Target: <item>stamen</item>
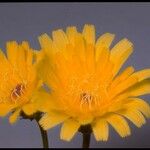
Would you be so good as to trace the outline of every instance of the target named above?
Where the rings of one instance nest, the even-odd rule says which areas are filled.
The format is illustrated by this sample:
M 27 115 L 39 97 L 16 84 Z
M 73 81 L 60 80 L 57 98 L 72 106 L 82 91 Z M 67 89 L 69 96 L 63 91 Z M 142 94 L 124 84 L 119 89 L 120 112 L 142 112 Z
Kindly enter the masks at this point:
M 87 104 L 89 107 L 90 110 L 92 107 L 93 98 L 89 93 L 85 93 L 85 92 L 80 95 L 81 104 L 80 102 L 80 107 L 83 107 L 84 104 Z
M 23 95 L 24 94 L 25 86 L 24 84 L 19 84 L 12 90 L 11 95 L 11 99 L 14 100 L 15 100 L 21 97 L 21 95 Z

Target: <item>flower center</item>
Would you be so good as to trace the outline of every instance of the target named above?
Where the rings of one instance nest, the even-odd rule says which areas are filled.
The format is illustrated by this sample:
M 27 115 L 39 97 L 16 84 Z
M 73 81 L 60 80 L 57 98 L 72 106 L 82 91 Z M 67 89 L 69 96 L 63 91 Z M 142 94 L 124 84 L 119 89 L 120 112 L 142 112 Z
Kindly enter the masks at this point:
M 83 105 L 88 105 L 88 106 L 91 110 L 92 101 L 93 103 L 93 98 L 94 98 L 91 94 L 84 92 L 85 93 L 81 93 L 80 96 L 80 100 L 81 104 L 80 102 L 80 107 L 83 107 Z
M 24 94 L 25 86 L 24 84 L 17 84 L 15 88 L 12 90 L 11 95 L 11 99 L 14 100 L 18 99 L 19 98 Z

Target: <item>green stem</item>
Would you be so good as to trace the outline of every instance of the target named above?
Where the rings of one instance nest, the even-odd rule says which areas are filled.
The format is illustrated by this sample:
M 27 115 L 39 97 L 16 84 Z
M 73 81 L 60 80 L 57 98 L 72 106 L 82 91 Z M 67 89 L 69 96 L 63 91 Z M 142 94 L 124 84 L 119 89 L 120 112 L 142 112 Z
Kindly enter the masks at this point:
M 89 148 L 90 146 L 90 139 L 92 131 L 91 127 L 92 126 L 88 124 L 88 125 L 81 126 L 79 129 L 79 132 L 81 132 L 83 137 L 82 149 L 83 148 Z

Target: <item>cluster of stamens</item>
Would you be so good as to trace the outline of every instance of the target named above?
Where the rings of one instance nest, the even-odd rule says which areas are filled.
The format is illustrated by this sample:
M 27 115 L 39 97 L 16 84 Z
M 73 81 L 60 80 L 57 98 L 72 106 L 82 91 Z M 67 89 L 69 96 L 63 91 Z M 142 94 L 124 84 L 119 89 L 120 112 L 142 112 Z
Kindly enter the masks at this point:
M 83 93 L 81 93 L 80 96 L 80 107 L 83 107 L 83 105 L 88 105 L 89 109 L 91 109 L 93 100 L 94 97 L 90 94 L 85 92 Z
M 25 85 L 23 84 L 17 84 L 15 88 L 12 90 L 11 95 L 11 99 L 14 101 L 21 97 L 24 93 L 25 89 Z

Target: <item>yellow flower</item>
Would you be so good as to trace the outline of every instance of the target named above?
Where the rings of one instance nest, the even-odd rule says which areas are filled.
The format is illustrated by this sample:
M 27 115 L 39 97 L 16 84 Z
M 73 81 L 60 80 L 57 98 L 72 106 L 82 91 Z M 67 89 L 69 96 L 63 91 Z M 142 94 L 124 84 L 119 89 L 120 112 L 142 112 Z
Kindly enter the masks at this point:
M 133 50 L 133 44 L 125 38 L 120 41 L 112 48 L 110 48 L 112 42 L 114 38 L 114 34 L 106 33 L 101 36 L 95 42 L 95 29 L 93 25 L 85 25 L 82 33 L 79 33 L 75 27 L 68 27 L 65 34 L 61 29 L 52 32 L 52 39 L 46 34 L 44 34 L 39 37 L 39 41 L 41 46 L 41 51 L 45 56 L 39 63 L 37 68 L 41 77 L 42 77 L 44 82 L 49 86 L 50 92 L 46 96 L 45 100 L 39 109 L 46 113 L 40 121 L 41 126 L 46 130 L 60 123 L 64 123 L 61 128 L 60 138 L 69 141 L 76 133 L 81 125 L 85 125 L 90 124 L 96 139 L 105 141 L 108 139 L 109 131 L 109 125 L 111 125 L 121 137 L 124 137 L 130 135 L 130 128 L 125 118 L 129 119 L 132 122 L 138 127 L 141 127 L 145 122 L 145 117 L 150 117 L 150 105 L 140 98 L 138 96 L 150 93 L 150 69 L 146 69 L 136 72 L 132 66 L 127 67 L 124 71 L 119 71 Z
M 32 98 L 34 92 L 40 87 L 41 83 L 42 82 L 38 79 L 36 71 L 35 66 L 36 63 L 34 62 L 32 49 L 29 46 L 28 42 L 24 41 L 21 45 L 14 41 L 12 41 L 6 43 L 7 54 L 7 58 L 2 51 L 1 49 L 0 52 L 0 116 L 4 116 L 8 114 L 9 112 L 13 112 L 9 119 L 10 122 L 13 123 L 15 122 L 20 114 L 21 110 L 23 110 L 27 115 L 30 114 L 34 113 L 36 111 L 35 106 L 36 105 L 33 105 L 34 100 Z

